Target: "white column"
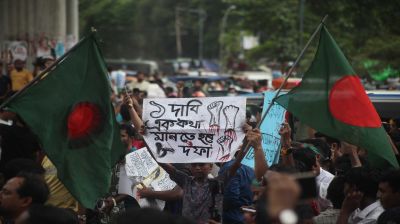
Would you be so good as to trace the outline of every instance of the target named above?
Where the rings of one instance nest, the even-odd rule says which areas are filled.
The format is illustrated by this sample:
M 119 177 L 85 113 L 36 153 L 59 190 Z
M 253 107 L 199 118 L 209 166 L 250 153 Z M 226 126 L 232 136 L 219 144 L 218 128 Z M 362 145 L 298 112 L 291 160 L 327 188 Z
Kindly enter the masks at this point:
M 28 32 L 28 28 L 27 13 L 28 15 L 27 6 L 27 2 L 24 0 L 18 0 L 18 25 L 18 37 L 24 38 L 26 34 Z
M 34 26 L 37 33 L 40 34 L 44 32 L 47 36 L 50 29 L 49 28 L 50 20 L 49 16 L 48 16 L 50 12 L 49 7 L 51 0 L 37 0 L 36 3 L 36 8 L 35 13 L 34 11 L 35 17 Z
M 79 39 L 79 4 L 78 0 L 66 0 L 67 2 L 67 35 L 72 35 L 77 39 Z
M 35 22 L 36 18 L 35 19 L 37 13 L 35 5 L 37 4 L 37 1 L 35 0 L 25 0 L 25 4 L 27 5 L 27 31 L 30 38 L 33 38 L 36 32 Z
M 8 3 L 9 3 L 8 6 L 9 11 L 8 15 L 9 23 L 9 39 L 13 39 L 16 38 L 17 34 L 18 26 L 18 14 L 17 5 L 15 0 L 9 0 Z
M 8 0 L 2 0 L 4 1 L 0 1 L 0 10 L 1 8 L 0 14 L 1 12 L 0 19 L 0 27 L 1 25 L 0 32 L 0 45 L 1 45 L 3 41 L 7 39 L 8 33 L 8 3 L 9 5 Z
M 64 0 L 53 0 L 51 6 L 52 9 L 51 18 L 52 21 L 51 26 L 52 33 L 51 37 L 56 38 L 56 39 L 60 37 L 64 38 L 66 35 L 66 7 L 66 1 Z

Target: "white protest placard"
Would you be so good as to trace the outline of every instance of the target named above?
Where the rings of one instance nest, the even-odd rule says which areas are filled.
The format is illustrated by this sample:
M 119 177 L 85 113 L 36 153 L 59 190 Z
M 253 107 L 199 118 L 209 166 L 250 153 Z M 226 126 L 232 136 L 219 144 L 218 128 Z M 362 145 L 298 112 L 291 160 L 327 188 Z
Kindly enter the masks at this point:
M 164 169 L 160 167 L 150 154 L 146 148 L 142 148 L 130 153 L 125 156 L 125 168 L 124 170 L 125 176 L 130 180 L 120 184 L 126 185 L 124 188 L 120 187 L 123 193 L 130 195 L 136 199 L 141 207 L 150 207 L 157 208 L 162 210 L 166 202 L 160 200 L 154 199 L 139 198 L 137 194 L 137 189 L 140 189 L 144 187 L 149 188 L 155 191 L 163 191 L 172 190 L 176 186 L 175 182 L 171 180 L 168 174 Z
M 194 163 L 199 162 L 208 163 L 229 161 L 242 143 L 242 141 L 245 136 L 242 129 L 245 122 L 246 108 L 246 99 L 242 97 L 212 97 L 208 98 L 177 98 L 145 99 L 143 107 L 143 120 L 146 127 L 146 132 L 144 139 L 158 162 L 165 163 Z
M 169 190 L 173 189 L 176 185 L 169 177 L 168 173 L 161 167 L 156 162 L 146 148 L 142 148 L 130 153 L 125 156 L 125 168 L 126 174 L 130 179 L 134 179 L 136 180 L 146 187 L 152 186 L 155 191 L 160 191 Z
M 157 163 L 152 157 L 145 147 L 136 151 L 130 153 L 125 156 L 126 162 L 125 167 L 127 175 L 127 176 L 132 177 L 146 177 L 150 175 L 152 173 L 159 167 Z
M 146 207 L 150 207 L 155 208 L 161 210 L 165 207 L 165 202 L 161 200 L 155 199 L 140 198 L 137 192 L 139 188 L 143 188 L 143 185 L 147 187 L 150 185 L 146 184 L 148 185 L 138 182 L 130 177 L 127 176 L 125 168 L 122 165 L 120 169 L 120 174 L 118 186 L 118 193 L 121 194 L 125 194 L 135 198 L 138 203 L 142 208 Z M 149 182 L 149 180 L 146 181 Z
M 284 117 L 286 110 L 282 107 L 276 103 L 274 103 L 269 112 L 262 123 L 261 122 L 260 130 L 262 134 L 262 146 L 268 165 L 270 166 L 279 162 L 280 148 L 280 138 L 279 131 L 281 127 L 282 122 L 284 122 Z M 254 168 L 254 152 L 251 148 L 243 159 L 242 164 L 249 166 Z M 265 92 L 264 95 L 263 114 L 271 103 L 274 96 L 275 96 L 275 92 Z

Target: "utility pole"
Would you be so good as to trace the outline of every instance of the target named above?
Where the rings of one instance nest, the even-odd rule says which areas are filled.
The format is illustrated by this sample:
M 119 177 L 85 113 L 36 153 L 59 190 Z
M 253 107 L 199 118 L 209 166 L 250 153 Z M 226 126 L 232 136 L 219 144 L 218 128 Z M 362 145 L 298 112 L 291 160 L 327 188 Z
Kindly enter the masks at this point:
M 198 59 L 201 65 L 203 58 L 204 38 L 204 24 L 207 14 L 203 9 L 190 9 L 186 8 L 176 7 L 175 18 L 176 39 L 176 41 L 178 57 L 182 54 L 181 33 L 180 28 L 181 24 L 179 14 L 180 11 L 185 12 L 196 14 L 197 14 L 199 18 L 198 23 L 199 40 L 198 41 Z
M 204 10 L 203 9 L 199 9 L 198 11 L 199 15 L 199 53 L 198 51 L 199 57 L 199 67 L 202 67 L 203 58 L 204 40 L 204 23 L 206 18 L 206 14 Z
M 219 40 L 219 57 L 220 67 L 219 72 L 222 73 L 223 73 L 225 69 L 224 56 L 224 46 L 223 39 L 225 34 L 225 30 L 227 22 L 228 17 L 230 12 L 236 9 L 236 7 L 235 5 L 231 5 L 225 12 L 223 16 L 220 29 Z
M 182 56 L 182 50 L 181 33 L 180 27 L 181 23 L 180 22 L 179 9 L 177 6 L 175 9 L 175 24 L 176 40 L 177 54 L 177 58 L 183 57 Z

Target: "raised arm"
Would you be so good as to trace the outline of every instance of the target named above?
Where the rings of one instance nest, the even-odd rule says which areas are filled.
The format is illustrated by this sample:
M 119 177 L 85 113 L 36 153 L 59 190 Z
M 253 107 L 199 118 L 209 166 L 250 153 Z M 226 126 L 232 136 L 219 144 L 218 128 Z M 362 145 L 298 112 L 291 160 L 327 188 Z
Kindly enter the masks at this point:
M 251 127 L 247 128 L 247 126 L 243 127 L 243 128 L 246 133 L 246 137 L 243 143 L 243 146 L 252 146 L 254 149 L 255 171 L 255 173 L 257 180 L 261 180 L 263 176 L 268 169 L 268 166 L 265 157 L 264 153 L 261 146 L 261 134 L 259 130 L 257 129 L 251 130 Z M 224 176 L 224 177 L 228 182 L 234 175 L 235 177 L 236 172 L 240 167 L 241 166 L 241 162 L 243 159 L 246 153 L 243 152 L 244 148 L 242 146 L 242 151 L 239 151 L 238 155 L 230 168 Z
M 128 95 L 125 95 L 124 98 L 124 104 L 128 105 L 130 117 L 133 124 L 137 130 L 141 130 L 140 129 L 143 125 L 143 123 L 139 115 L 135 109 L 134 104 L 134 99 Z
M 348 154 L 350 158 L 352 167 L 362 167 L 362 164 L 359 158 L 357 151 L 357 147 L 348 143 L 344 142 L 341 143 L 343 153 L 346 154 Z
M 177 97 L 180 98 L 184 97 L 183 94 L 184 83 L 183 81 L 179 81 L 176 85 L 177 91 Z
M 281 149 L 282 163 L 286 166 L 294 166 L 294 161 L 293 157 L 291 153 L 291 143 L 292 145 L 291 136 L 291 129 L 288 123 L 284 122 L 286 123 L 283 123 L 280 129 L 279 133 L 281 137 Z
M 254 150 L 255 174 L 256 178 L 260 181 L 268 169 L 268 165 L 265 156 L 264 152 L 262 148 L 261 137 L 261 133 L 259 129 L 254 129 L 250 131 L 249 130 L 246 136 L 247 140 Z

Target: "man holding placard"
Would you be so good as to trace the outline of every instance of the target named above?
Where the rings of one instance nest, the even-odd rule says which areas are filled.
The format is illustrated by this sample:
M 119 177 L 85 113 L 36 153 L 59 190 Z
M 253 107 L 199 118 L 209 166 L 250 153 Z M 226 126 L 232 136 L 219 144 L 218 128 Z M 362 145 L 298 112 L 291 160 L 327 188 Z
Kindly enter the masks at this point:
M 240 160 L 230 162 L 227 167 L 223 167 L 223 171 L 217 179 L 207 179 L 214 163 L 223 163 L 231 160 L 239 148 L 245 136 L 244 130 L 246 102 L 245 98 L 237 97 L 222 97 L 218 98 L 186 98 L 164 99 L 145 99 L 143 118 L 146 130 L 144 137 L 153 155 L 163 168 L 169 173 L 171 178 L 183 189 L 183 216 L 196 220 L 200 223 L 208 223 L 209 219 L 216 221 L 221 221 L 222 197 L 227 198 L 223 191 L 230 185 L 238 185 L 236 181 L 229 182 L 237 176 L 237 170 L 240 166 Z M 240 206 L 250 205 L 252 201 L 252 195 L 249 188 L 246 194 L 239 192 L 235 195 L 231 195 L 231 198 L 247 197 L 243 200 L 230 201 L 231 209 L 240 211 Z M 247 142 L 256 149 L 261 149 L 261 133 L 257 130 L 247 131 Z M 164 163 L 190 163 L 191 171 L 191 177 L 177 170 L 172 166 Z M 248 188 L 254 176 L 254 172 L 246 178 L 242 178 Z M 262 161 L 255 164 L 266 164 L 264 155 L 262 150 L 256 150 L 261 152 Z M 265 173 L 265 165 L 262 171 L 257 173 Z M 259 159 L 260 152 L 254 158 Z M 224 203 L 224 212 L 228 204 Z M 239 191 L 245 191 L 239 187 Z
M 232 178 L 236 177 L 235 165 L 232 165 L 215 179 L 209 179 L 208 176 L 210 174 L 213 163 L 191 163 L 191 169 L 192 177 L 176 169 L 171 164 L 160 164 L 169 174 L 172 180 L 176 182 L 183 190 L 183 207 L 182 216 L 193 219 L 201 223 L 207 223 L 211 220 L 219 222 L 221 221 L 222 209 L 222 204 L 224 201 L 224 214 L 226 211 L 225 194 L 224 190 L 227 189 L 225 186 L 240 184 L 234 181 L 230 182 Z M 231 194 L 231 198 L 230 202 L 234 201 L 235 203 L 230 204 L 230 210 L 240 210 L 241 207 L 251 205 L 252 201 L 252 195 L 250 192 L 246 195 L 241 192 L 236 192 L 237 196 L 236 201 L 232 200 L 235 196 Z M 255 148 L 261 148 L 261 133 L 257 130 L 250 130 L 246 136 L 249 144 Z M 238 199 L 239 195 L 247 197 Z M 229 176 L 232 172 L 235 176 L 233 177 Z M 250 187 L 250 183 L 245 183 L 248 187 Z M 235 218 L 240 220 L 240 217 L 233 217 Z M 223 217 L 226 218 L 225 214 Z

